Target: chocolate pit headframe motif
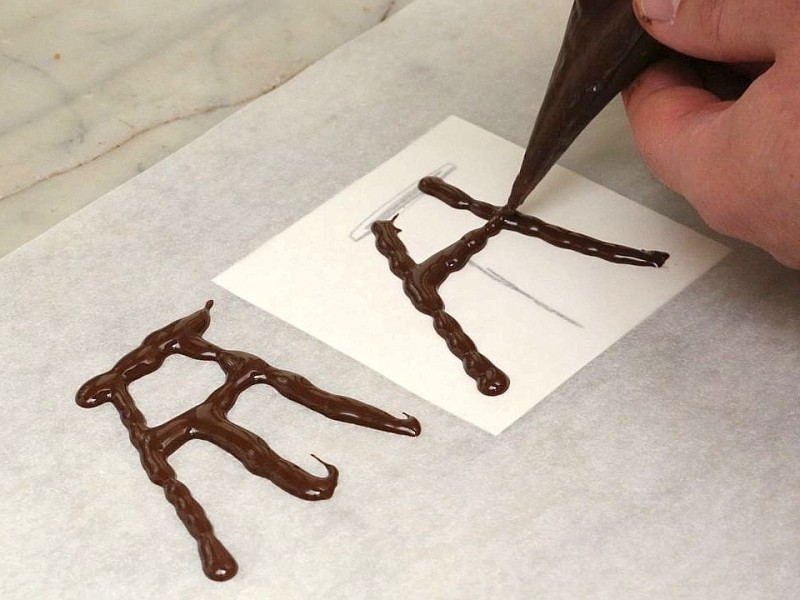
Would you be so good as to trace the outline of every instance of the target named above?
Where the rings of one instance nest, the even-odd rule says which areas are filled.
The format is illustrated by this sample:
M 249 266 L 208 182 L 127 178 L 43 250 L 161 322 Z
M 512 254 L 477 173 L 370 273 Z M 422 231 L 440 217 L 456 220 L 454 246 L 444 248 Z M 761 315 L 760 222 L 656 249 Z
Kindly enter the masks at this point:
M 665 252 L 641 250 L 603 241 L 553 225 L 535 217 L 518 212 L 510 204 L 500 207 L 476 200 L 461 190 L 437 177 L 426 177 L 419 181 L 419 190 L 456 209 L 466 210 L 487 221 L 484 225 L 467 233 L 451 245 L 418 263 L 411 258 L 406 247 L 398 235 L 400 231 L 391 220 L 374 222 L 371 227 L 378 250 L 388 261 L 391 272 L 403 281 L 404 292 L 416 309 L 432 318 L 436 333 L 445 340 L 450 351 L 461 360 L 465 372 L 476 381 L 479 392 L 488 396 L 496 396 L 504 393 L 510 385 L 509 377 L 478 351 L 474 342 L 465 332 L 457 320 L 448 313 L 438 289 L 450 275 L 464 268 L 471 258 L 486 246 L 490 238 L 506 230 L 537 238 L 549 244 L 610 262 L 638 266 L 661 267 L 670 256 Z
M 221 581 L 231 579 L 239 571 L 236 561 L 215 535 L 213 527 L 202 508 L 168 463 L 169 456 L 190 440 L 199 439 L 213 443 L 234 456 L 253 474 L 268 479 L 285 491 L 301 499 L 315 501 L 330 498 L 338 482 L 338 469 L 316 457 L 328 472 L 323 477 L 315 476 L 279 456 L 259 436 L 228 420 L 227 415 L 242 392 L 254 385 L 267 383 L 283 396 L 331 419 L 407 436 L 417 436 L 421 431 L 420 423 L 410 415 L 399 418 L 354 399 L 329 393 L 316 387 L 300 375 L 273 367 L 259 357 L 244 352 L 224 350 L 201 337 L 210 324 L 210 310 L 214 301 L 208 301 L 203 309 L 176 321 L 148 335 L 140 346 L 120 359 L 112 369 L 89 380 L 77 392 L 76 401 L 81 407 L 90 408 L 109 402 L 116 408 L 150 480 L 161 487 L 189 532 L 196 539 L 204 573 L 211 579 Z M 156 371 L 167 357 L 176 353 L 196 360 L 216 362 L 227 376 L 225 382 L 200 404 L 155 427 L 148 427 L 144 416 L 137 407 L 128 389 L 131 383 Z

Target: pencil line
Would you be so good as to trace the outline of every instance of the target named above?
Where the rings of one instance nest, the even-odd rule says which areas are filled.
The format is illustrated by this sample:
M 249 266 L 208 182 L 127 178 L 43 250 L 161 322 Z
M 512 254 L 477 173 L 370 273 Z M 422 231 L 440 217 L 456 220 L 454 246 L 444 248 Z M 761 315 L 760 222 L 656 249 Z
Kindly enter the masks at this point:
M 484 267 L 471 260 L 468 264 L 479 270 L 493 280 L 529 299 L 540 308 L 558 317 L 572 325 L 581 328 L 585 328 L 582 324 L 540 300 L 518 286 L 495 271 L 490 268 Z

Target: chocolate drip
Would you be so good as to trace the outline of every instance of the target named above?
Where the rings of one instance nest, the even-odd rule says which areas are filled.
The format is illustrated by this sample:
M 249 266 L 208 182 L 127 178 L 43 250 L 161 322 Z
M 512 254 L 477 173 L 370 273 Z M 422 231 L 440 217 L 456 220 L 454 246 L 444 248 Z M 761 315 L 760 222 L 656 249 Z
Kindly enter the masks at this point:
M 668 253 L 657 251 L 636 249 L 599 240 L 546 222 L 538 218 L 515 211 L 509 214 L 502 212 L 502 228 L 532 237 L 538 238 L 551 245 L 602 259 L 610 262 L 638 266 L 661 267 L 669 257 Z M 440 178 L 426 177 L 419 182 L 419 189 L 425 193 L 438 199 L 453 208 L 469 211 L 480 218 L 488 220 L 501 212 L 501 207 L 476 200 L 461 190 L 447 183 Z
M 303 500 L 322 500 L 331 497 L 339 480 L 337 468 L 314 457 L 326 468 L 326 475 L 320 477 L 307 472 L 273 452 L 262 438 L 228 420 L 227 415 L 242 392 L 254 385 L 267 383 L 283 396 L 331 419 L 402 435 L 417 436 L 421 430 L 419 422 L 409 415 L 399 418 L 357 400 L 323 391 L 296 373 L 275 368 L 256 356 L 244 352 L 224 350 L 201 337 L 210 324 L 210 310 L 214 301 L 208 301 L 203 309 L 176 321 L 148 335 L 140 346 L 120 359 L 112 369 L 89 380 L 77 392 L 76 401 L 81 407 L 90 408 L 109 402 L 115 406 L 150 480 L 163 488 L 165 495 L 197 544 L 204 572 L 211 579 L 221 581 L 232 578 L 238 570 L 237 562 L 214 534 L 213 527 L 202 507 L 178 478 L 166 459 L 189 440 L 199 439 L 211 442 L 233 455 L 253 474 L 268 479 L 285 491 Z M 156 427 L 148 427 L 127 388 L 131 383 L 156 371 L 169 355 L 180 354 L 193 359 L 216 362 L 226 375 L 226 381 L 199 405 Z

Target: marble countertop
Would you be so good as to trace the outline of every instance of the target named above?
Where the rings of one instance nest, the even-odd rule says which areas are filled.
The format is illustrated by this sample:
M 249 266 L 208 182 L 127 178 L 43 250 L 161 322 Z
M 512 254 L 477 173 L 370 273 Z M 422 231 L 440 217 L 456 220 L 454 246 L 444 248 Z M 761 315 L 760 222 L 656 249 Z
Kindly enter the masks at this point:
M 181 5 L 145 0 L 133 3 L 122 0 L 7 0 L 0 5 L 0 199 L 0 257 L 9 252 L 183 146 L 243 105 L 275 89 L 324 55 L 400 10 L 413 0 L 301 0 L 270 2 L 251 0 L 202 0 Z

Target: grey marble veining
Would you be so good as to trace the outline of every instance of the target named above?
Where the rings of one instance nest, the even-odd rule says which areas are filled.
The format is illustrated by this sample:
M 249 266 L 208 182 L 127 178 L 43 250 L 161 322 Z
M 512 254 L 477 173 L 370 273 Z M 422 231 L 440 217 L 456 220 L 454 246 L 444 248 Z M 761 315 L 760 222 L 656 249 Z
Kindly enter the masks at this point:
M 148 0 L 133 3 L 122 0 L 85 0 L 80 2 L 8 0 L 0 4 L 0 160 L 0 257 L 85 205 L 173 152 L 248 102 L 276 88 L 327 53 L 401 9 L 412 0 L 288 0 L 264 2 L 257 0 L 204 0 L 188 3 L 166 3 Z

